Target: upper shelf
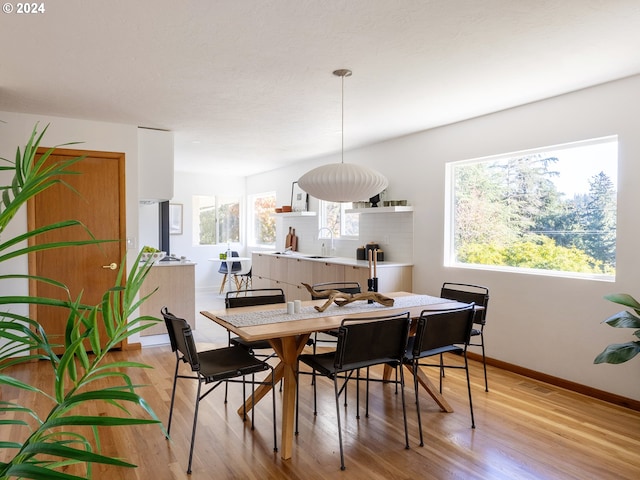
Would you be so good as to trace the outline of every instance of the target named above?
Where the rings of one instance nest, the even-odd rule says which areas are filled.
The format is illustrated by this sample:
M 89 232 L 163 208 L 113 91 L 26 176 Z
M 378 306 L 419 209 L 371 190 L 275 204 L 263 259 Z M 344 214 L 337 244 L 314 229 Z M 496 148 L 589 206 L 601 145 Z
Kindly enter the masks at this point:
M 316 212 L 312 211 L 299 211 L 295 212 L 291 212 L 275 213 L 271 213 L 272 216 L 281 217 L 293 217 L 312 216 L 316 216 L 317 214 Z
M 408 212 L 413 212 L 413 206 L 390 206 L 388 207 L 373 207 L 367 208 L 347 209 L 345 213 L 354 213 L 377 214 L 385 213 Z

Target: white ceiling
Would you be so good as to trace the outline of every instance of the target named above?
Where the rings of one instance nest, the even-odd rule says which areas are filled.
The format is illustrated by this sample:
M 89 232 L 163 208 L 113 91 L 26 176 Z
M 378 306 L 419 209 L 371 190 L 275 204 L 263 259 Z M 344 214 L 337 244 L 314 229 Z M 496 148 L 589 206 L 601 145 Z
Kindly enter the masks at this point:
M 0 13 L 0 110 L 97 120 L 165 129 L 175 132 L 176 170 L 231 172 L 243 175 L 285 166 L 291 162 L 340 151 L 340 79 L 331 74 L 337 68 L 350 68 L 354 75 L 345 80 L 345 150 L 473 117 L 640 73 L 640 0 L 109 0 L 45 0 L 45 13 L 25 15 Z

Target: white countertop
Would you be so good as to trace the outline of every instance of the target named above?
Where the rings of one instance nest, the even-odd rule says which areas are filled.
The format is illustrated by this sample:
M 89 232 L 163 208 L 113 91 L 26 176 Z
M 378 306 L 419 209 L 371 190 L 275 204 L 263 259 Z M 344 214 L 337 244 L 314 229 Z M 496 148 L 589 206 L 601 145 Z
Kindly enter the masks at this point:
M 316 262 L 321 262 L 349 266 L 361 267 L 368 268 L 369 265 L 368 260 L 357 260 L 353 258 L 332 256 L 323 256 L 312 254 L 306 254 L 301 252 L 297 252 L 284 254 L 280 254 L 264 251 L 254 252 L 252 253 L 267 255 L 277 257 L 292 258 Z M 379 261 L 377 263 L 377 268 L 405 266 L 413 266 L 413 263 L 405 262 Z
M 185 266 L 196 265 L 196 263 L 195 262 L 187 261 L 183 262 L 181 261 L 159 261 L 161 262 L 157 262 L 152 265 L 154 267 L 168 267 L 181 266 Z

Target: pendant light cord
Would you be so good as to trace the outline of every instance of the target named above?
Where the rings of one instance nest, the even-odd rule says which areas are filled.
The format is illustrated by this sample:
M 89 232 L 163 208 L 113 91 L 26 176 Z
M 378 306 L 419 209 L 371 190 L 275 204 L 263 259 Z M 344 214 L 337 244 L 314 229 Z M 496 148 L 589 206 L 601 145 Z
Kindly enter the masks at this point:
M 341 134 L 342 136 L 341 141 L 341 163 L 344 163 L 344 78 L 352 75 L 352 71 L 347 69 L 334 70 L 333 74 L 341 77 L 342 81 L 341 94 Z
M 344 163 L 344 75 L 342 75 L 341 80 L 342 87 L 341 92 L 341 163 Z

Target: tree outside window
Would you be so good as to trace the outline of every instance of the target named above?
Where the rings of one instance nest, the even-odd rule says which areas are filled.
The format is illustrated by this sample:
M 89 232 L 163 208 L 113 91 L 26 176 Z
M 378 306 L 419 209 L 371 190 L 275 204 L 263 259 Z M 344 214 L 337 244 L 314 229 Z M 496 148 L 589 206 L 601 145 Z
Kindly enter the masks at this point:
M 319 216 L 319 223 L 320 228 L 327 228 L 333 233 L 333 238 L 350 237 L 357 237 L 359 233 L 359 214 L 345 212 L 352 207 L 352 203 L 346 203 L 330 202 L 321 200 L 319 207 L 320 211 Z M 320 238 L 330 238 L 330 235 L 325 231 L 320 231 Z
M 210 245 L 221 244 L 240 241 L 240 203 L 238 198 L 231 197 L 203 196 L 193 196 L 194 220 L 194 243 L 198 245 Z
M 608 277 L 615 277 L 616 217 L 617 137 L 599 139 L 509 155 L 455 163 L 447 166 L 452 194 L 450 199 L 451 237 L 449 264 L 521 268 L 548 271 L 567 272 Z
M 250 220 L 249 233 L 249 244 L 253 246 L 275 246 L 276 238 L 276 226 L 273 214 L 276 204 L 276 197 L 275 192 L 269 192 L 267 193 L 257 194 L 249 197 L 249 216 Z

